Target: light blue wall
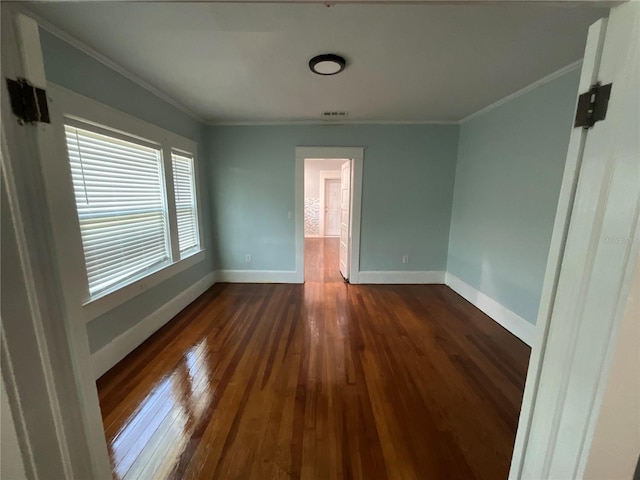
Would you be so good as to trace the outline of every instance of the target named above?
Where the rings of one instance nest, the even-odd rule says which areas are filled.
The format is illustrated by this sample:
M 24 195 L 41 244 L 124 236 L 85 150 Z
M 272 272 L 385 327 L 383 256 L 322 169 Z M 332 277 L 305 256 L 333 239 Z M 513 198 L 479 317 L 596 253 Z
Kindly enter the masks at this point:
M 212 161 L 211 180 L 214 227 L 217 237 L 216 264 L 219 269 L 244 270 L 295 270 L 294 219 L 288 219 L 288 211 L 294 211 L 295 146 L 366 146 L 364 161 L 360 267 L 362 271 L 445 270 L 458 138 L 458 127 L 445 125 L 318 125 L 313 126 L 217 126 L 210 129 L 209 157 Z M 410 255 L 410 264 L 401 264 L 402 255 Z M 245 263 L 246 253 L 253 254 L 253 263 Z
M 68 89 L 160 127 L 201 143 L 206 128 L 203 124 L 147 90 L 45 30 L 40 28 L 40 36 L 47 80 Z
M 534 324 L 536 319 L 575 105 L 580 69 L 576 69 L 465 123 L 461 126 L 448 257 L 448 271 Z
M 196 120 L 138 85 L 55 36 L 41 29 L 40 34 L 47 80 L 63 87 L 190 139 L 198 143 L 201 202 L 203 211 L 205 243 L 208 248 L 208 258 L 92 321 L 87 326 L 90 348 L 93 353 L 134 325 L 213 270 L 211 250 L 212 245 L 208 185 L 206 180 L 209 176 L 203 139 L 207 128 Z

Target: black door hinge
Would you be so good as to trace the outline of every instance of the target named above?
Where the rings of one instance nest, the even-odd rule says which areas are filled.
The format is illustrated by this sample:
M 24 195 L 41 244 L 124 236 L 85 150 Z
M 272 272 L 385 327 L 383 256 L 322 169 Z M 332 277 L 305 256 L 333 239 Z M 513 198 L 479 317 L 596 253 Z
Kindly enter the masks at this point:
M 17 80 L 7 79 L 7 85 L 13 114 L 17 116 L 21 124 L 33 123 L 35 122 L 50 123 L 46 92 L 44 89 L 38 88 L 32 85 L 25 78 L 18 78 Z
M 612 84 L 602 85 L 599 82 L 591 87 L 589 91 L 579 96 L 577 109 L 575 119 L 574 127 L 582 127 L 586 129 L 593 127 L 595 123 L 605 119 L 608 107 Z

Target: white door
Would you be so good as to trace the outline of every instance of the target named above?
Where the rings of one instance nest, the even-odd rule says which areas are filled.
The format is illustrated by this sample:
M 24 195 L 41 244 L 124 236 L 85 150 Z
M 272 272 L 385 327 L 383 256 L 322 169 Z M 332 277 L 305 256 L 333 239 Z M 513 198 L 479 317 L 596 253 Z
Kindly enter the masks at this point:
M 340 204 L 341 211 L 340 218 L 340 271 L 343 277 L 347 280 L 349 279 L 349 251 L 350 217 L 351 165 L 351 161 L 347 161 L 342 165 L 341 170 L 340 191 L 341 189 Z
M 325 236 L 340 236 L 341 197 L 341 181 L 338 179 L 326 179 L 324 189 L 325 187 L 325 213 L 324 211 L 325 219 Z
M 639 250 L 637 225 L 640 208 L 640 155 L 638 139 L 640 128 L 640 3 L 630 2 L 611 9 L 609 20 L 601 20 L 590 28 L 580 82 L 580 93 L 587 92 L 594 82 L 613 85 L 606 118 L 588 130 L 573 128 L 538 318 L 536 342 L 533 347 L 510 475 L 512 479 L 583 478 L 594 429 L 621 318 L 629 291 L 634 262 Z M 638 369 L 638 365 L 629 364 L 629 369 Z

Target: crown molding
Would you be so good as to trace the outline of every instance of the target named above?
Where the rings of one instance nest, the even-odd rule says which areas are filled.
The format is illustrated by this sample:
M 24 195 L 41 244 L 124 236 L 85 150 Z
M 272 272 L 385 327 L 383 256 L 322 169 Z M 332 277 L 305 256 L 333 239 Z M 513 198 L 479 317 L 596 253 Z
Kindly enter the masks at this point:
M 284 126 L 307 125 L 321 125 L 325 126 L 338 125 L 459 125 L 459 121 L 421 121 L 385 120 L 373 120 L 327 121 L 311 120 L 289 121 L 275 121 L 247 121 L 227 122 L 223 121 L 219 122 L 206 122 L 210 126 Z
M 173 98 L 83 42 L 35 13 L 23 5 L 16 6 L 21 12 L 35 20 L 39 26 L 114 71 L 196 120 L 208 126 L 271 126 L 322 125 L 326 126 L 335 125 L 461 125 L 474 118 L 490 111 L 522 95 L 567 73 L 581 66 L 582 60 L 576 61 L 489 105 L 458 121 L 418 120 L 312 120 L 287 121 L 285 120 L 259 121 L 208 121 L 189 109 Z
M 548 75 L 539 79 L 525 87 L 489 105 L 458 121 L 421 121 L 385 120 L 362 121 L 354 120 L 334 120 L 320 121 L 316 120 L 300 121 L 249 121 L 227 122 L 223 121 L 219 122 L 206 122 L 210 126 L 280 126 L 303 125 L 461 125 L 472 119 L 490 111 L 551 81 L 565 74 L 578 68 L 582 65 L 582 58 L 567 65 Z
M 488 112 L 508 102 L 533 90 L 538 87 L 543 85 L 563 75 L 580 67 L 582 63 L 582 59 L 573 62 L 517 91 L 487 106 L 464 118 L 457 123 L 463 124 L 470 120 Z
M 206 125 L 206 121 L 201 117 L 164 92 L 139 77 L 104 55 L 95 50 L 74 36 L 68 33 L 35 13 L 23 5 L 18 5 L 18 9 L 23 13 L 37 22 L 40 27 L 114 71 L 131 81 L 192 118 Z

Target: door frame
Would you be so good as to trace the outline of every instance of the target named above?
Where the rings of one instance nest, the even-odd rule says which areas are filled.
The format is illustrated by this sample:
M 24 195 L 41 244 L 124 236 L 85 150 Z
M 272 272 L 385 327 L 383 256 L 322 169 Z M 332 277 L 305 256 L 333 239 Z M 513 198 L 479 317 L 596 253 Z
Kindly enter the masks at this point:
M 600 19 L 589 28 L 578 93 L 586 92 L 597 81 L 614 83 L 607 118 L 592 129 L 572 128 L 537 320 L 536 335 L 531 354 L 509 478 L 583 478 L 616 343 L 620 323 L 628 299 L 633 270 L 640 248 L 638 241 L 638 215 L 640 211 L 640 193 L 634 180 L 639 152 L 621 150 L 615 144 L 620 135 L 629 135 L 637 126 L 624 121 L 623 110 L 635 103 L 622 95 L 634 79 L 636 90 L 638 62 L 623 58 L 617 47 L 637 35 L 640 5 L 630 2 L 610 9 L 609 19 Z M 609 38 L 608 31 L 614 21 L 618 29 Z M 636 33 L 627 25 L 635 19 Z
M 15 427 L 24 467 L 29 478 L 84 478 L 109 479 L 112 475 L 85 325 L 67 311 L 60 288 L 61 281 L 55 258 L 49 208 L 44 194 L 33 195 L 45 191 L 44 173 L 41 168 L 42 159 L 56 149 L 51 125 L 44 123 L 20 125 L 7 106 L 9 101 L 6 83 L 2 81 L 2 125 L 1 130 L 3 215 L 2 276 L 9 275 L 14 281 L 2 283 L 2 296 L 13 300 L 2 304 L 1 347 L 2 378 Z M 46 78 L 40 44 L 38 23 L 11 4 L 2 3 L 2 38 L 3 76 L 24 78 L 37 87 L 46 88 Z
M 351 270 L 349 283 L 355 284 L 359 283 L 359 265 L 360 250 L 362 187 L 364 153 L 365 147 L 305 147 L 297 146 L 295 150 L 295 205 L 294 209 L 295 217 L 295 262 L 296 270 L 295 275 L 296 283 L 304 283 L 304 160 L 308 158 L 325 159 L 351 159 L 351 187 L 349 249 Z
M 319 237 L 326 237 L 325 230 L 325 218 L 326 216 L 324 211 L 325 207 L 326 199 L 326 180 L 340 180 L 340 171 L 328 170 L 321 170 L 319 173 L 319 200 L 320 208 L 319 231 Z

